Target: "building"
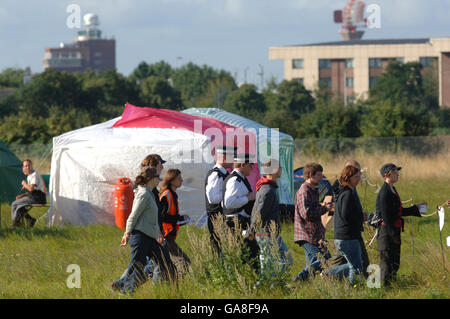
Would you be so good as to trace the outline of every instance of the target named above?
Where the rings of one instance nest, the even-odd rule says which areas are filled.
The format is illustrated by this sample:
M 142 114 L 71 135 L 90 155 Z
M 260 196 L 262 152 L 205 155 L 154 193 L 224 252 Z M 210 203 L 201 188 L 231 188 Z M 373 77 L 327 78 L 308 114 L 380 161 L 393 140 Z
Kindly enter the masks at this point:
M 110 39 L 102 38 L 102 31 L 98 29 L 99 21 L 98 16 L 91 14 L 84 15 L 85 28 L 78 31 L 77 37 L 72 44 L 67 44 L 61 43 L 59 48 L 46 48 L 43 61 L 44 69 L 51 68 L 59 71 L 76 72 L 82 72 L 88 69 L 103 71 L 115 68 L 115 39 Z
M 269 60 L 284 60 L 284 79 L 288 80 L 297 79 L 304 84 L 305 88 L 312 90 L 316 89 L 320 83 L 329 88 L 335 93 L 340 96 L 352 98 L 362 98 L 367 97 L 367 93 L 382 73 L 384 67 L 388 64 L 389 60 L 395 59 L 405 63 L 415 61 L 422 63 L 425 72 L 429 71 L 433 72 L 438 82 L 440 105 L 450 107 L 450 38 L 422 38 L 418 39 L 354 40 L 320 43 L 315 44 L 274 47 L 269 47 Z

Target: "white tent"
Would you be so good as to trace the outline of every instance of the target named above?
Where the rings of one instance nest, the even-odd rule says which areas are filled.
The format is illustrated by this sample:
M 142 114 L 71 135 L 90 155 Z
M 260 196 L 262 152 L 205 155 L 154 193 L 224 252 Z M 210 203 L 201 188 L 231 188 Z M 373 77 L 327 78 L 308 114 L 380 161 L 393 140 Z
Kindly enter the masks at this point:
M 203 212 L 197 209 L 204 206 L 204 177 L 208 170 L 212 168 L 213 163 L 201 165 L 190 163 L 178 163 L 184 147 L 184 152 L 201 152 L 200 156 L 208 156 L 211 152 L 208 137 L 184 130 L 147 128 L 111 128 L 112 124 L 119 119 L 115 119 L 104 123 L 73 131 L 54 138 L 50 180 L 51 206 L 49 221 L 52 226 L 67 223 L 81 225 L 96 223 L 114 224 L 114 189 L 119 177 L 128 177 L 132 179 L 138 174 L 140 162 L 148 154 L 157 153 L 166 161 L 165 168 L 179 168 L 183 173 L 184 185 L 178 190 L 180 201 L 181 213 L 189 215 L 195 219 L 200 217 Z M 190 149 L 185 148 L 190 145 Z
M 177 168 L 181 170 L 184 182 L 182 187 L 178 190 L 181 214 L 187 214 L 196 221 L 200 220 L 205 211 L 204 185 L 206 174 L 214 165 L 211 149 L 214 145 L 209 135 L 191 130 L 192 124 L 197 117 L 174 111 L 148 108 L 142 108 L 128 105 L 121 117 L 99 124 L 72 131 L 54 138 L 50 180 L 51 207 L 47 218 L 49 225 L 71 224 L 82 225 L 97 223 L 114 225 L 114 191 L 118 178 L 127 177 L 133 180 L 139 172 L 141 162 L 148 154 L 157 153 L 166 161 L 164 171 L 169 168 Z M 204 126 L 224 129 L 233 127 L 218 121 L 203 119 Z M 254 170 L 255 183 L 259 175 L 257 166 Z

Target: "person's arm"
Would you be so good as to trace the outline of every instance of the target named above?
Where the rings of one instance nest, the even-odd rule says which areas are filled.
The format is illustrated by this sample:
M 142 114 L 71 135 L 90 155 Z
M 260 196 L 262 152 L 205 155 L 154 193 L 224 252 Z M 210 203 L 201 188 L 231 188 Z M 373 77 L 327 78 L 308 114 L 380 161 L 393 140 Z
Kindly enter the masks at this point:
M 28 191 L 29 192 L 33 192 L 31 191 L 35 190 L 36 186 L 35 184 L 28 184 L 27 181 L 23 180 L 22 183 L 22 189 L 24 189 Z
M 223 179 L 219 177 L 219 173 L 215 172 L 208 177 L 208 180 L 205 191 L 206 193 L 207 199 L 210 204 L 218 204 L 222 201 L 223 197 L 222 189 L 223 183 Z
M 171 215 L 168 213 L 170 209 L 170 205 L 167 196 L 162 196 L 161 199 L 161 203 L 162 211 L 161 209 L 162 222 L 166 223 L 175 224 L 180 220 L 180 215 Z
M 314 203 L 314 202 L 311 197 L 311 195 L 307 192 L 303 192 L 300 197 L 300 203 L 299 210 L 300 216 L 304 219 L 308 221 L 313 222 L 321 221 L 321 215 L 325 214 L 327 211 L 327 206 L 322 206 L 318 203 Z
M 249 201 L 248 196 L 246 195 L 239 194 L 239 183 L 229 183 L 234 179 L 232 178 L 228 180 L 227 187 L 224 197 L 224 204 L 226 208 L 230 209 L 234 209 L 242 207 L 248 203 Z
M 139 218 L 142 214 L 145 208 L 146 202 L 145 194 L 138 194 L 134 199 L 133 201 L 132 210 L 127 220 L 126 225 L 126 229 L 125 233 L 130 234 L 136 225 L 137 222 Z
M 408 208 L 403 207 L 402 210 L 402 216 L 411 216 L 422 217 L 418 208 L 417 205 L 413 205 L 410 207 L 406 207 Z
M 27 191 L 26 193 L 20 194 L 16 196 L 16 200 L 17 200 L 24 197 L 28 196 L 29 193 Z

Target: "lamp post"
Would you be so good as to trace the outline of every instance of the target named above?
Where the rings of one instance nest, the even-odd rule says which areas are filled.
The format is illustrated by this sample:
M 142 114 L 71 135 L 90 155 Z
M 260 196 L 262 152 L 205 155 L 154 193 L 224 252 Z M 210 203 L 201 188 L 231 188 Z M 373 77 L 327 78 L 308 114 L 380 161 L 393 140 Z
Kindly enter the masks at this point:
M 344 104 L 346 108 L 347 106 L 347 81 L 346 83 L 347 75 L 347 70 L 344 69 L 344 97 Z

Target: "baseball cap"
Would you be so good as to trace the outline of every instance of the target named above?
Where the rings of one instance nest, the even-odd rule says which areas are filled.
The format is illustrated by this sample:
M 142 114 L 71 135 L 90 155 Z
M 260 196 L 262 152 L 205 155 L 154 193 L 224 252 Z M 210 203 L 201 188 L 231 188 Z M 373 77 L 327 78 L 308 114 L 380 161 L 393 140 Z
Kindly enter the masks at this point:
M 399 167 L 392 163 L 386 163 L 381 167 L 380 172 L 381 176 L 384 177 L 386 173 L 387 173 L 392 170 L 397 169 L 397 170 L 401 170 L 401 167 Z

